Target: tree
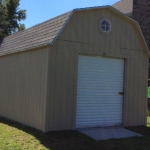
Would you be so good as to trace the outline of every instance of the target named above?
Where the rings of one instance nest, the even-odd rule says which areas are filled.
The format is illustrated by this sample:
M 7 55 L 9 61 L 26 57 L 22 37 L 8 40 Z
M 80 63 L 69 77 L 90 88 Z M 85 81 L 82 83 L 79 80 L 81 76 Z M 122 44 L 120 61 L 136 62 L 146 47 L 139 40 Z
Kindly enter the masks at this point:
M 4 31 L 8 28 L 9 22 L 7 19 L 7 13 L 6 8 L 2 0 L 0 0 L 0 37 L 2 37 L 6 36 L 6 35 Z
M 18 23 L 22 20 L 25 20 L 26 18 L 26 10 L 20 10 L 19 7 L 20 3 L 19 5 L 20 0 L 0 0 L 0 36 L 1 38 L 6 36 L 9 35 L 14 34 L 14 33 L 25 29 L 25 26 L 26 25 Z
M 24 24 L 20 24 L 18 30 L 19 31 L 25 30 L 26 29 Z

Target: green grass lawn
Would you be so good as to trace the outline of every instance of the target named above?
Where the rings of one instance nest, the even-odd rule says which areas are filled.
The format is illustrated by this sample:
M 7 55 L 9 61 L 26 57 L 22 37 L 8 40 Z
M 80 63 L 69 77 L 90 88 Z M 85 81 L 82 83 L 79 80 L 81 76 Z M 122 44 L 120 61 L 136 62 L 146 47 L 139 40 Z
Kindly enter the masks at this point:
M 137 137 L 122 139 L 112 139 L 104 141 L 96 141 L 76 131 L 68 131 L 54 132 L 50 132 L 46 134 L 41 133 L 41 132 L 36 130 L 19 124 L 2 118 L 0 118 L 0 150 L 150 150 L 150 116 L 148 119 L 148 126 L 146 127 L 140 126 L 142 127 L 131 127 L 127 129 L 129 129 L 144 135 L 143 137 Z
M 150 117 L 147 117 L 147 126 L 150 127 Z
M 15 123 L 10 123 L 12 122 L 2 119 L 0 119 L 0 150 L 30 150 L 28 149 L 34 150 L 46 149 L 45 146 L 42 145 L 38 139 L 31 134 L 26 130 L 21 130 L 25 127 L 23 127 L 19 129 L 17 127 L 22 126 L 18 124 L 17 123 L 15 128 Z M 12 125 L 14 126 L 11 126 Z

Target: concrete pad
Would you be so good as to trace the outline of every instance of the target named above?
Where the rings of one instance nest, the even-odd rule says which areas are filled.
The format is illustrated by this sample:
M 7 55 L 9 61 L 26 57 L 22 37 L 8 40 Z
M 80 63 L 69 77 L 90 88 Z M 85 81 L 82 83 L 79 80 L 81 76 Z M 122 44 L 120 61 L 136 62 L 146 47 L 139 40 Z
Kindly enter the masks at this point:
M 139 137 L 142 136 L 142 135 L 126 129 L 122 127 L 110 127 L 106 128 L 98 128 L 82 129 L 77 130 L 82 133 L 87 135 L 87 136 L 91 137 L 96 140 L 102 140 L 115 139 L 124 138 L 133 137 L 137 137 L 135 136 Z

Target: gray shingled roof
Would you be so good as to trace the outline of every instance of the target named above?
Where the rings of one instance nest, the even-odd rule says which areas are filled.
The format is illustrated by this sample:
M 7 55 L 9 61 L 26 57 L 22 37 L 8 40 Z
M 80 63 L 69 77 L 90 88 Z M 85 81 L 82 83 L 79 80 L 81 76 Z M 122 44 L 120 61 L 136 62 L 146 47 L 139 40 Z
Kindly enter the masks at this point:
M 133 0 L 123 0 L 119 1 L 112 5 L 113 7 L 125 14 L 129 14 L 133 12 Z
M 72 11 L 71 11 L 54 18 L 39 24 L 23 31 L 19 32 L 4 38 L 0 45 L 0 55 L 3 54 L 7 54 L 19 51 L 21 51 L 35 47 L 45 45 L 48 43 L 52 43 L 59 33 L 68 19 Z

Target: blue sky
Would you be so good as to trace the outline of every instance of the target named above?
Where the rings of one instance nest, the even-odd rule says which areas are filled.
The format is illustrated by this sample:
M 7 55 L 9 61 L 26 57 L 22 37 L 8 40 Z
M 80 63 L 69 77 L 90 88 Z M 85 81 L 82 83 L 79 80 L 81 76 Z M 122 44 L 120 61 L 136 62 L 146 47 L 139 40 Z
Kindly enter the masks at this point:
M 20 4 L 19 8 L 22 9 L 26 9 L 27 11 L 27 20 L 20 22 L 25 24 L 26 28 L 28 28 L 35 25 L 52 18 L 59 15 L 63 13 L 71 10 L 75 8 L 80 8 L 97 6 L 106 5 L 111 5 L 120 0 L 30 0 L 32 1 L 26 0 L 20 0 Z

